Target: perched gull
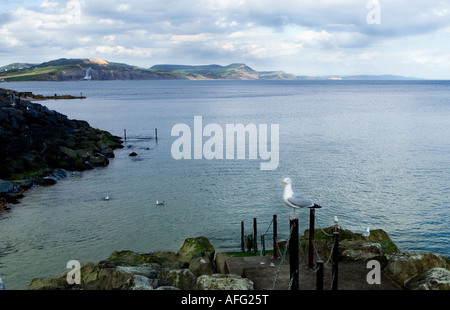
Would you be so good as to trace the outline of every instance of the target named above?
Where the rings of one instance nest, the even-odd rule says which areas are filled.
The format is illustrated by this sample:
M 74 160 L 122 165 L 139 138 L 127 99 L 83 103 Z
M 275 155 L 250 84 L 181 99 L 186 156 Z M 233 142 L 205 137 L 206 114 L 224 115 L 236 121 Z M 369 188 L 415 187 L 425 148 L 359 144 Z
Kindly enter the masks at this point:
M 103 199 L 106 201 L 108 201 L 110 199 L 108 195 Z
M 291 179 L 287 178 L 280 183 L 285 184 L 284 194 L 283 195 L 283 199 L 286 205 L 294 209 L 294 213 L 293 217 L 290 218 L 291 220 L 296 218 L 296 210 L 298 209 L 309 208 L 320 208 L 322 207 L 316 204 L 315 204 L 311 201 L 302 196 L 302 195 L 294 193 L 291 186 Z
M 335 226 L 337 226 L 339 221 L 338 222 L 338 217 L 336 216 L 334 216 L 334 222 Z
M 366 231 L 362 233 L 362 236 L 367 238 L 368 237 L 370 236 L 370 226 L 369 228 L 368 226 Z
M 164 201 L 160 202 L 157 200 L 156 203 L 156 205 L 163 206 L 164 205 Z

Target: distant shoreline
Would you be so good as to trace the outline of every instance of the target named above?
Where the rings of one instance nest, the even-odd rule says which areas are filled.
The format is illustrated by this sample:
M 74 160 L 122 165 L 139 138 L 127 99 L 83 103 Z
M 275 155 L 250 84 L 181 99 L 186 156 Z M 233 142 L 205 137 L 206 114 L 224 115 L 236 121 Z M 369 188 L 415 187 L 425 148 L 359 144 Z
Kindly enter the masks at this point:
M 338 74 L 317 76 L 297 75 L 280 70 L 270 71 L 257 71 L 243 63 L 234 63 L 224 66 L 215 64 L 203 65 L 158 64 L 148 68 L 142 68 L 128 64 L 111 62 L 101 59 L 90 59 L 76 58 L 72 59 L 62 58 L 38 64 L 23 63 L 19 64 L 12 64 L 0 67 L 0 80 L 9 81 L 79 81 L 85 79 L 88 71 L 90 80 L 177 80 L 181 79 L 190 80 L 426 80 L 421 78 L 385 74 L 377 75 L 342 75 Z

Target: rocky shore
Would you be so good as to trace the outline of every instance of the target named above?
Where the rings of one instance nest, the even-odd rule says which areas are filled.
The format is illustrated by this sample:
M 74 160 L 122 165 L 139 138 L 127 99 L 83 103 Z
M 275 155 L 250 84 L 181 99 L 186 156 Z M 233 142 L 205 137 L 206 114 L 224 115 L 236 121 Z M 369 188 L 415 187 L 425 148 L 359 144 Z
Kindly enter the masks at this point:
M 238 290 L 253 290 L 253 282 L 239 275 L 229 274 L 220 274 L 216 272 L 215 250 L 207 238 L 203 237 L 187 238 L 183 245 L 177 253 L 171 252 L 158 252 L 143 254 L 127 251 L 113 252 L 108 258 L 97 263 L 86 263 L 81 265 L 81 284 L 68 284 L 67 273 L 58 278 L 41 278 L 33 279 L 28 290 Z
M 71 171 L 80 171 L 107 166 L 110 158 L 114 158 L 114 150 L 123 147 L 121 139 L 105 131 L 91 127 L 86 121 L 70 119 L 65 115 L 49 109 L 45 106 L 22 99 L 13 91 L 0 89 L 0 211 L 7 209 L 7 203 L 15 203 L 22 197 L 25 190 L 34 185 L 39 184 L 46 185 L 55 183 L 59 179 L 63 178 Z
M 33 279 L 29 286 L 29 290 L 254 290 L 254 282 L 243 275 L 228 273 L 227 258 L 245 255 L 252 255 L 252 252 L 216 253 L 214 248 L 206 237 L 187 238 L 178 252 L 157 252 L 144 254 L 131 251 L 114 252 L 108 258 L 97 263 L 88 262 L 81 265 L 81 283 L 69 285 L 67 281 L 67 273 L 55 278 L 41 278 Z M 431 253 L 401 252 L 384 231 L 380 229 L 373 231 L 369 237 L 364 237 L 360 234 L 341 229 L 340 234 L 342 238 L 339 249 L 340 261 L 364 261 L 375 260 L 379 261 L 383 272 L 403 289 L 412 290 L 450 290 L 450 260 L 444 256 Z M 332 240 L 320 230 L 316 230 L 317 249 L 320 255 L 328 256 L 332 247 Z M 308 235 L 308 230 L 300 241 L 300 252 L 305 252 Z M 333 231 L 334 227 L 324 229 L 325 233 Z

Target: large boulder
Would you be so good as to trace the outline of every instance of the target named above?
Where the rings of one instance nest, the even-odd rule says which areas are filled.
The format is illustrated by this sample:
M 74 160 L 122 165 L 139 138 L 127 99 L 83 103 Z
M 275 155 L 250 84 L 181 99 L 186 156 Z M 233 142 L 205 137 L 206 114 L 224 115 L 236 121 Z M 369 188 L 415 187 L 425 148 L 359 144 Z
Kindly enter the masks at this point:
M 160 273 L 157 277 L 168 282 L 173 286 L 183 290 L 191 290 L 195 289 L 197 278 L 189 269 L 181 269 L 173 270 L 165 268 Z
M 254 283 L 247 278 L 242 278 L 241 276 L 234 274 L 213 274 L 211 275 L 203 275 L 198 277 L 195 289 L 198 290 L 254 290 Z
M 447 260 L 445 257 L 431 253 L 425 252 L 403 252 L 387 256 L 388 262 L 385 271 L 387 275 L 401 286 L 405 287 L 406 282 L 413 277 L 422 273 L 432 268 L 449 268 Z
M 66 278 L 60 277 L 62 278 L 37 278 L 33 279 L 28 288 L 30 290 L 62 290 L 69 289 L 70 286 L 67 281 Z
M 382 248 L 380 244 L 375 242 L 369 242 L 362 240 L 351 241 L 349 240 L 345 240 L 339 243 L 339 247 L 340 257 L 343 262 L 348 260 L 353 261 L 365 261 L 382 255 Z
M 206 275 L 210 275 L 215 273 L 215 269 L 214 265 L 208 257 L 195 257 L 191 262 L 189 266 L 189 270 L 196 276 Z
M 214 248 L 210 242 L 206 237 L 201 236 L 194 238 L 189 238 L 185 240 L 177 255 L 179 260 L 187 261 L 189 264 L 195 257 L 207 257 L 212 261 L 214 258 L 215 252 Z
M 450 290 L 450 271 L 444 268 L 435 267 L 415 276 L 409 280 L 405 284 L 405 288 L 411 290 Z
M 3 180 L 0 180 L 0 194 L 3 194 L 11 192 L 14 190 L 14 184 L 11 182 Z

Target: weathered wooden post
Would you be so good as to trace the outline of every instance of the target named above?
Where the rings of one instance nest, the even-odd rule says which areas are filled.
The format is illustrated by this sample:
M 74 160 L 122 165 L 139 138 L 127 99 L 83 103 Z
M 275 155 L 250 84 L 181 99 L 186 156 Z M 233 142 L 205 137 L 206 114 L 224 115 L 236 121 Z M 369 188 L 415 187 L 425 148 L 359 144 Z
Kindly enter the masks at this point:
M 333 246 L 332 261 L 333 259 L 332 268 L 332 290 L 337 290 L 338 288 L 338 272 L 339 252 L 339 232 L 334 232 L 333 235 Z
M 244 221 L 241 221 L 241 249 L 243 253 L 245 250 L 244 232 Z
M 324 265 L 323 261 L 319 260 L 318 262 L 317 260 L 317 266 L 316 283 L 316 290 L 323 290 L 323 285 L 324 269 Z
M 253 220 L 253 230 L 254 248 L 254 252 L 255 254 L 258 253 L 257 242 L 257 220 L 255 217 Z
M 298 219 L 297 218 L 290 220 L 291 236 L 290 234 L 289 245 L 290 269 L 290 279 L 291 283 L 290 290 L 299 290 L 299 261 L 298 238 L 298 233 L 299 229 L 298 224 Z
M 313 261 L 314 247 L 313 243 L 314 239 L 314 234 L 315 226 L 314 228 L 315 216 L 315 209 L 311 208 L 310 211 L 310 219 L 309 238 L 309 268 L 313 269 Z
M 155 136 L 156 142 L 158 139 L 158 130 L 159 129 L 155 128 Z
M 273 215 L 273 254 L 274 259 L 277 259 L 278 257 L 278 253 L 277 236 L 277 215 Z
M 261 242 L 262 252 L 262 256 L 265 256 L 265 236 L 263 235 L 261 235 Z
M 127 139 L 126 128 L 125 130 L 124 128 L 124 140 L 126 143 Z

